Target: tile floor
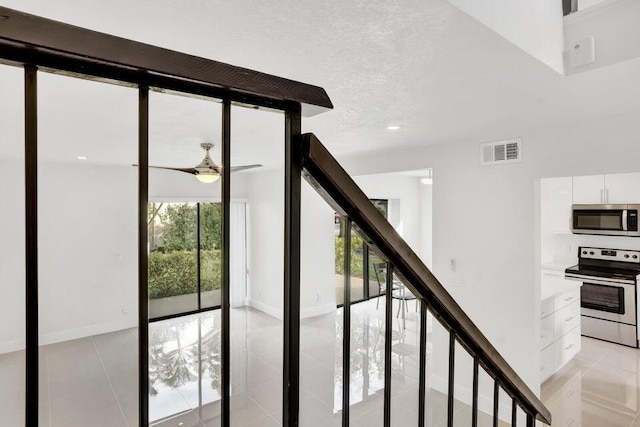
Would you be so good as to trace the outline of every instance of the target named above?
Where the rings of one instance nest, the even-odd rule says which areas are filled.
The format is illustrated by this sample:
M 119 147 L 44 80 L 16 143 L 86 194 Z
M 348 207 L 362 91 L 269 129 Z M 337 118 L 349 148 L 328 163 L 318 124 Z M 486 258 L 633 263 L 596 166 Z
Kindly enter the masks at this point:
M 640 350 L 588 338 L 582 336 L 582 348 L 576 357 L 544 383 L 541 388 L 542 400 L 552 413 L 553 426 L 618 427 L 640 426 Z
M 84 426 L 127 427 L 137 425 L 137 331 L 132 329 L 41 347 L 41 426 Z M 150 418 L 155 426 L 220 426 L 219 361 L 220 342 L 219 311 L 151 324 L 150 333 Z M 576 358 L 542 386 L 542 398 L 554 416 L 554 426 L 640 426 L 640 351 L 583 337 L 583 348 Z M 232 426 L 279 426 L 281 417 L 282 322 L 249 307 L 232 310 Z M 302 321 L 301 350 L 301 426 L 341 426 L 342 368 L 342 310 Z M 376 299 L 353 306 L 351 338 L 351 425 L 357 427 L 382 426 L 384 369 L 384 301 L 375 309 Z M 406 329 L 394 318 L 392 366 L 392 426 L 404 426 L 417 424 L 418 388 L 417 316 L 410 305 Z M 0 354 L 0 426 L 23 426 L 24 353 Z M 446 426 L 446 395 L 428 388 L 427 426 Z M 470 407 L 456 401 L 454 426 L 470 426 Z M 481 415 L 479 425 L 491 426 L 491 417 Z M 432 362 L 431 340 L 427 366 Z M 429 385 L 432 370 L 427 369 Z

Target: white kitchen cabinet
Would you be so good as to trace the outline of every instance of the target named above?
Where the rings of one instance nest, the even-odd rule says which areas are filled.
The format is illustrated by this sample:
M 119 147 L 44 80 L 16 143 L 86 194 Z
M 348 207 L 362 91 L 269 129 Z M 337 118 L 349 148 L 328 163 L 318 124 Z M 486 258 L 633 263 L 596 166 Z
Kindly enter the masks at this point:
M 573 204 L 601 204 L 605 203 L 605 175 L 591 175 L 589 176 L 574 176 L 572 181 L 573 193 Z
M 553 345 L 554 351 L 554 371 L 557 371 L 572 359 L 579 351 L 581 347 L 581 328 L 578 326 L 555 341 Z
M 605 201 L 609 204 L 640 204 L 640 173 L 625 173 L 623 174 L 609 174 L 605 175 Z
M 552 233 L 568 233 L 571 229 L 570 223 L 571 219 L 572 191 L 572 177 L 562 177 L 560 178 L 546 178 L 541 180 L 541 228 L 543 233 L 547 232 Z
M 623 173 L 621 174 L 611 174 L 601 175 L 579 176 L 573 177 L 573 204 L 640 204 L 640 173 Z
M 559 272 L 542 269 L 541 282 L 543 299 L 541 303 L 540 343 L 541 357 L 540 378 L 542 382 L 555 373 L 577 354 L 581 346 L 581 325 L 580 288 L 575 286 L 574 282 L 568 281 L 557 275 Z

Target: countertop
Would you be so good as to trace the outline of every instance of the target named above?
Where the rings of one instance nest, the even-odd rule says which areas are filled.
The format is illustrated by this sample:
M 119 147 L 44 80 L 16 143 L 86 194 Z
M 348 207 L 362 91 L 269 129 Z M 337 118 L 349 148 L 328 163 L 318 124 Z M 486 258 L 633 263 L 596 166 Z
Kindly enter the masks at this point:
M 577 264 L 578 260 L 575 258 L 566 258 L 562 259 L 555 259 L 551 262 L 543 263 L 541 266 L 542 269 L 560 271 L 564 272 L 566 268 Z
M 560 294 L 580 289 L 583 282 L 571 280 L 567 280 L 561 277 L 556 277 L 541 275 L 541 295 L 540 300 L 543 301 Z

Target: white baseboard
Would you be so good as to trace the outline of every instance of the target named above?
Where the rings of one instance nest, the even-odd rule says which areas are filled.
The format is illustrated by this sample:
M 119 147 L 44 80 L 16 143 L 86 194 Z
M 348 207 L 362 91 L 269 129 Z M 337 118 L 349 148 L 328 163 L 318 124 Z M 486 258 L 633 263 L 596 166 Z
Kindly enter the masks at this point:
M 280 320 L 283 320 L 283 311 L 275 308 L 269 305 L 264 303 L 248 297 L 247 300 L 247 305 L 263 312 L 267 314 Z
M 41 335 L 39 342 L 40 345 L 47 345 L 86 337 L 96 335 L 137 327 L 137 321 L 134 317 L 133 319 L 125 319 L 121 321 L 92 325 L 85 327 L 50 333 Z M 25 340 L 13 340 L 15 341 L 0 342 L 0 354 L 23 350 L 25 347 Z
M 283 320 L 283 310 L 278 309 L 257 300 L 247 297 L 246 302 L 247 305 L 263 312 L 280 320 Z M 336 305 L 332 303 L 313 307 L 301 310 L 300 316 L 303 319 L 325 314 L 336 311 Z
M 25 342 L 24 338 L 19 340 L 15 340 L 3 342 L 0 342 L 0 354 L 8 353 L 16 351 L 23 350 L 25 347 Z
M 467 388 L 457 384 L 454 385 L 454 395 L 457 400 L 470 406 L 472 405 L 472 398 L 473 394 L 471 388 Z M 479 393 L 478 398 L 478 411 L 491 415 L 493 414 L 493 395 L 487 396 Z M 448 394 L 448 379 L 437 375 L 432 375 L 431 380 L 431 388 L 446 395 Z M 499 419 L 511 422 L 511 401 L 507 402 L 499 401 Z
M 335 312 L 337 308 L 335 303 L 328 304 L 322 305 L 301 310 L 301 318 L 303 319 L 313 317 L 330 313 Z

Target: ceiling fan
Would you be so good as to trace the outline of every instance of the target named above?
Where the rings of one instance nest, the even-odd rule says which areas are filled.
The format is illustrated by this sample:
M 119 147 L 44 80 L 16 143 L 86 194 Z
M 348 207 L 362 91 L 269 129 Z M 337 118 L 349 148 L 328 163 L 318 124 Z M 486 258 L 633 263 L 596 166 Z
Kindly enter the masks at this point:
M 212 159 L 209 152 L 215 146 L 211 143 L 202 143 L 201 146 L 205 151 L 205 156 L 199 164 L 191 168 L 180 168 L 156 166 L 149 166 L 149 168 L 162 169 L 184 172 L 194 175 L 200 181 L 204 183 L 212 183 L 216 181 L 221 177 L 222 167 L 216 165 Z M 231 172 L 235 172 L 255 168 L 262 167 L 262 164 L 254 164 L 250 165 L 247 165 L 231 167 Z

